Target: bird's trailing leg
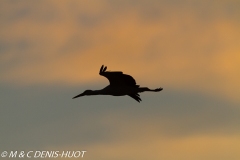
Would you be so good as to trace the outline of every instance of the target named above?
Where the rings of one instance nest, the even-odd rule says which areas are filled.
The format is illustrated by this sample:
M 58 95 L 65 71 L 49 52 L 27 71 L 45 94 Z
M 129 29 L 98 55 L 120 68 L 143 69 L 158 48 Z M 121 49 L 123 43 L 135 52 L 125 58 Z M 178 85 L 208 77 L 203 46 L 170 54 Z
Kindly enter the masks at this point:
M 149 91 L 153 91 L 158 92 L 163 90 L 163 88 L 156 88 L 158 89 L 151 90 Z
M 151 89 L 150 89 L 146 87 L 141 87 L 140 89 L 139 87 L 139 92 L 150 91 L 154 92 L 158 92 L 162 90 L 163 90 L 163 88 Z

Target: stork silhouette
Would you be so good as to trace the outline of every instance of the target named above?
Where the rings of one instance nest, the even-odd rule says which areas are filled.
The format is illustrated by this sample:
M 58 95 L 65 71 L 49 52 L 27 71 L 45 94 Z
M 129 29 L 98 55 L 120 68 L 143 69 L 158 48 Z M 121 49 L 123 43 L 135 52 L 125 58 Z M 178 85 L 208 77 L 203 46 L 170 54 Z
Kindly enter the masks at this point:
M 139 102 L 141 101 L 140 95 L 138 93 L 144 92 L 147 91 L 158 92 L 164 89 L 163 88 L 151 89 L 150 89 L 146 87 L 141 87 L 138 85 L 136 85 L 136 83 L 133 77 L 129 75 L 125 74 L 122 73 L 124 72 L 118 71 L 113 71 L 115 72 L 107 71 L 106 72 L 107 67 L 103 65 L 102 65 L 99 73 L 100 75 L 106 77 L 109 81 L 110 83 L 111 84 L 106 87 L 100 90 L 87 90 L 80 94 L 72 98 L 73 99 L 83 96 L 88 95 L 103 95 L 122 96 L 127 95 Z

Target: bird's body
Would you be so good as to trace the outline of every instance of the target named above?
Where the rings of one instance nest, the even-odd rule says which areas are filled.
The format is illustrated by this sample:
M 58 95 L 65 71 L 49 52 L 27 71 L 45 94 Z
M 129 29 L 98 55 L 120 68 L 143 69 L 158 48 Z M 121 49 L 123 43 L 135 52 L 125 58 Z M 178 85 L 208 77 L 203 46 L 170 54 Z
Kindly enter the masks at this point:
M 139 89 L 138 87 L 126 86 L 125 87 L 119 86 L 114 86 L 108 85 L 108 86 L 102 89 L 102 93 L 101 91 L 100 94 L 105 95 L 122 96 L 130 94 L 138 93 L 138 89 Z
M 162 90 L 162 88 L 159 88 L 152 90 L 146 87 L 141 87 L 138 85 L 136 85 L 136 83 L 134 79 L 129 75 L 123 74 L 123 73 L 118 71 L 116 72 L 112 72 L 106 71 L 107 67 L 102 66 L 99 73 L 100 75 L 106 77 L 109 81 L 110 83 L 111 84 L 100 90 L 87 90 L 81 94 L 77 95 L 78 96 L 73 97 L 73 99 L 76 98 L 86 95 L 103 95 L 122 96 L 127 95 L 139 102 L 141 101 L 140 95 L 138 93 L 146 91 L 149 91 L 158 92 Z

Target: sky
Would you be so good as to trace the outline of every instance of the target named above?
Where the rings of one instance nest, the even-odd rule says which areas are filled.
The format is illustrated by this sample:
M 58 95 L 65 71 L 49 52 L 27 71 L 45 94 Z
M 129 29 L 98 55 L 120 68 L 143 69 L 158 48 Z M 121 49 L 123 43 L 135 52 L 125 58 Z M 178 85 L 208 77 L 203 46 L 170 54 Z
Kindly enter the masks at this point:
M 1 0 L 0 5 L 0 123 L 1 128 L 0 139 L 0 152 L 7 151 L 72 151 L 83 150 L 87 151 L 83 158 L 76 158 L 90 160 L 94 159 L 103 160 L 143 160 L 147 159 L 156 160 L 184 160 L 188 159 L 199 160 L 223 160 L 227 159 L 236 160 L 240 159 L 240 65 L 240 0 L 234 0 L 91 0 L 44 0 L 40 1 L 22 0 Z M 111 71 L 121 71 L 134 77 L 137 83 L 143 87 L 156 88 L 162 87 L 163 91 L 156 93 L 141 93 L 142 102 L 139 103 L 127 96 L 116 97 L 112 96 L 87 96 L 76 99 L 71 98 L 88 89 L 101 89 L 108 85 L 108 80 L 98 75 L 100 67 L 104 64 Z

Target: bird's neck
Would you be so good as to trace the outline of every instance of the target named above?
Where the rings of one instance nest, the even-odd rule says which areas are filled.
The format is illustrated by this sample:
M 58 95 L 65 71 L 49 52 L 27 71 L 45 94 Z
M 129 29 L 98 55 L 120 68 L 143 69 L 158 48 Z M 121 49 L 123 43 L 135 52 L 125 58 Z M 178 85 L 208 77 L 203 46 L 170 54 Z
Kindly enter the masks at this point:
M 91 93 L 91 95 L 98 95 L 102 94 L 102 90 L 93 90 Z

